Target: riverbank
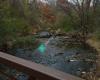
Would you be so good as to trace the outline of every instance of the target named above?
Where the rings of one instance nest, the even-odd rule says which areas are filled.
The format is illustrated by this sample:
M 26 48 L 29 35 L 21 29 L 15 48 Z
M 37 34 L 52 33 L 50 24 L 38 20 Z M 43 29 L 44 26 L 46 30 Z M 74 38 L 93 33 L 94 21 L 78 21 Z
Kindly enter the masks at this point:
M 96 39 L 92 38 L 90 39 L 88 39 L 87 42 L 89 45 L 96 49 L 98 53 L 96 63 L 96 75 L 97 79 L 95 80 L 100 80 L 100 41 Z

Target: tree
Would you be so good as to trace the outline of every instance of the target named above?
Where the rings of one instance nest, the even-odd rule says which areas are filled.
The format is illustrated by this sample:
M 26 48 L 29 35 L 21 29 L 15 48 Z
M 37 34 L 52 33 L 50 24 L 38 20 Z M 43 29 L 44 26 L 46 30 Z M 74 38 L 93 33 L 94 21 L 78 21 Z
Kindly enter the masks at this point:
M 78 23 L 76 26 L 76 31 L 77 29 L 79 34 L 80 33 L 81 34 L 82 42 L 86 42 L 86 38 L 88 34 L 89 33 L 94 30 L 93 29 L 92 27 L 96 26 L 92 24 L 94 24 L 94 17 L 92 17 L 96 14 L 94 14 L 95 12 L 98 0 L 71 0 L 71 2 L 68 1 L 70 0 L 59 0 L 58 4 L 65 12 L 69 17 L 70 15 L 70 19 L 73 25 L 74 24 Z
M 55 15 L 52 7 L 48 4 L 40 3 L 39 5 L 40 15 L 39 20 L 41 28 L 42 29 L 46 28 L 44 29 L 47 30 L 49 29 L 47 28 L 52 29 L 50 28 L 54 29 L 54 25 L 52 24 L 55 24 L 56 20 L 56 16 Z
M 4 50 L 5 51 L 9 48 L 12 43 L 10 42 L 16 39 L 17 37 L 22 36 L 28 35 L 28 34 L 31 29 L 31 27 L 29 27 L 30 25 L 26 19 L 25 20 L 26 17 L 24 13 L 24 9 L 22 8 L 21 8 L 23 12 L 24 15 L 20 15 L 21 12 L 18 10 L 16 6 L 15 7 L 10 4 L 12 3 L 8 1 L 10 0 L 1 0 L 0 3 L 0 49 Z M 13 4 L 15 3 L 14 1 Z

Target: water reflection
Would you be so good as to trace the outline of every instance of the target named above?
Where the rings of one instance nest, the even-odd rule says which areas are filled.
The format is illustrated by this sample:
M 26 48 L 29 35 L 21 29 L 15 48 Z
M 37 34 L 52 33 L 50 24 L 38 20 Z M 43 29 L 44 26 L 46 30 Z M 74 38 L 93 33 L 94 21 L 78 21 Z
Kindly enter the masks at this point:
M 44 64 L 42 65 L 51 66 L 49 67 L 55 68 L 62 71 L 75 75 L 80 76 L 81 72 L 87 72 L 91 69 L 89 68 L 92 68 L 94 63 L 93 63 L 90 61 L 85 61 L 82 59 L 83 60 L 75 59 L 77 60 L 72 59 L 71 58 L 69 62 L 68 60 L 67 62 L 66 57 L 70 57 L 75 56 L 78 51 L 82 51 L 80 52 L 83 53 L 83 56 L 85 52 L 86 53 L 91 54 L 85 50 L 81 48 L 79 48 L 75 49 L 77 48 L 67 49 L 60 48 L 54 45 L 51 45 L 49 42 L 48 45 L 45 46 L 45 42 L 44 45 L 42 42 L 42 46 L 40 45 L 42 47 L 46 47 L 44 53 L 40 51 L 42 50 L 40 49 L 41 50 L 37 49 L 36 50 L 32 55 L 32 60 L 36 62 L 37 63 Z M 84 58 L 86 57 L 81 57 Z
M 31 51 L 23 49 L 17 49 L 16 56 L 23 58 L 28 59 L 34 62 L 45 65 L 46 66 L 48 66 L 62 71 L 75 75 L 80 76 L 82 72 L 87 72 L 91 70 L 94 70 L 94 66 L 96 64 L 90 61 L 86 61 L 82 59 L 93 59 L 93 54 L 95 53 L 92 53 L 92 52 L 79 47 L 75 48 L 74 47 L 72 48 L 61 48 L 53 44 L 50 43 L 53 42 L 52 40 L 54 40 L 55 43 L 55 41 L 54 38 L 50 38 L 50 39 L 46 41 L 46 43 L 41 42 L 40 46 L 33 52 L 34 51 Z M 69 62 L 67 59 L 68 57 L 73 57 L 68 59 L 70 60 Z M 79 58 L 73 58 L 77 56 Z M 78 54 L 76 53 L 79 52 Z M 75 59 L 77 60 L 74 60 Z

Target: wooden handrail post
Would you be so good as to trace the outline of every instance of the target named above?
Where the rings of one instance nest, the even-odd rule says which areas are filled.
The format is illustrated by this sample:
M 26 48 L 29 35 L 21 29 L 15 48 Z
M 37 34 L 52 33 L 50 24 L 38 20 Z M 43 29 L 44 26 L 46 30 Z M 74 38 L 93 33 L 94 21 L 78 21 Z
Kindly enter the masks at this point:
M 29 79 L 27 80 L 36 80 L 38 79 L 32 76 L 29 76 Z

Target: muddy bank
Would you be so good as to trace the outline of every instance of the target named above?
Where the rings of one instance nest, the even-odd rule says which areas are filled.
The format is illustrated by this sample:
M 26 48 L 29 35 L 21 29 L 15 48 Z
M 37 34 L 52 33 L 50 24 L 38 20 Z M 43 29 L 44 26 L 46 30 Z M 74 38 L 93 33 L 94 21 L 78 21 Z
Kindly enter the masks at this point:
M 96 80 L 100 80 L 100 41 L 94 39 L 91 39 L 87 40 L 87 43 L 97 51 L 98 53 L 96 57 L 97 58 L 96 61 Z

